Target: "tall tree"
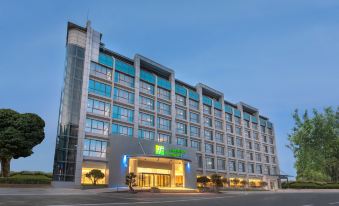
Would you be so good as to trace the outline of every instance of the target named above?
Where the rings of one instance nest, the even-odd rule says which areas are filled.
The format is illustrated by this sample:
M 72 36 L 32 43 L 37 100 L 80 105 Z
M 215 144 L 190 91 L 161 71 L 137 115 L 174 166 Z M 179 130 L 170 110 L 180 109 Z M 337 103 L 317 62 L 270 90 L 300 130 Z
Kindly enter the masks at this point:
M 0 153 L 1 169 L 1 173 L 3 177 L 8 177 L 10 170 L 10 162 L 12 158 L 17 159 L 17 158 L 30 156 L 33 152 L 33 147 L 41 143 L 45 137 L 44 130 L 45 124 L 44 120 L 37 115 L 36 114 L 28 113 L 21 114 L 13 110 L 9 109 L 0 109 Z
M 298 110 L 295 110 L 293 117 L 295 121 L 295 125 L 292 132 L 289 136 L 290 144 L 288 146 L 293 152 L 296 159 L 295 167 L 297 171 L 297 179 L 302 180 L 325 181 L 339 182 L 339 106 L 335 112 L 332 108 L 325 108 L 323 114 L 314 109 L 312 117 L 309 116 L 306 110 L 302 116 L 299 115 Z

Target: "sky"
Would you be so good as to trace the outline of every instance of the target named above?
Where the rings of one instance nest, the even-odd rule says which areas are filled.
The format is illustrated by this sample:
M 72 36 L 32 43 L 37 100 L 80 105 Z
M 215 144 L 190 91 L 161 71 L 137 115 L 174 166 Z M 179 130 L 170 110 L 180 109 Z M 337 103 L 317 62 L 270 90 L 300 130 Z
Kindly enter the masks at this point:
M 216 1 L 181 0 L 161 1 L 154 0 L 136 1 L 74 1 L 68 0 L 48 1 L 0 0 L 0 108 L 10 108 L 22 113 L 37 113 L 46 121 L 45 141 L 34 148 L 34 154 L 30 157 L 13 160 L 11 167 L 12 171 L 30 170 L 52 172 L 60 96 L 63 80 L 65 57 L 66 28 L 68 20 L 83 26 L 89 18 L 93 28 L 103 34 L 102 41 L 110 49 L 131 58 L 138 53 L 176 71 L 176 78 L 193 85 L 201 82 L 219 91 L 223 92 L 226 100 L 236 103 L 241 101 L 258 108 L 261 114 L 268 117 L 274 123 L 275 129 L 279 162 L 283 174 L 295 175 L 293 154 L 286 146 L 288 142 L 287 138 L 294 124 L 292 114 L 295 109 L 302 110 L 315 108 L 321 110 L 326 106 L 339 106 L 339 0 L 280 0 L 276 1 L 266 0 L 230 0 Z

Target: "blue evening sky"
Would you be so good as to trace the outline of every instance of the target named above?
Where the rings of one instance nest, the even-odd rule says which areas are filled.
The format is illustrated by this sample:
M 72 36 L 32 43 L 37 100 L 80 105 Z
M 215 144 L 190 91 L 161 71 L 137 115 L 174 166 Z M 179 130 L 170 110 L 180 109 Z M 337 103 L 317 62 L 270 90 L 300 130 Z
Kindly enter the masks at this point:
M 288 143 L 287 136 L 293 125 L 291 114 L 295 108 L 303 109 L 322 108 L 326 106 L 337 106 L 339 101 L 339 2 L 335 0 L 287 0 L 273 1 L 269 0 L 177 1 L 60 1 L 30 1 L 0 0 L 0 108 L 11 108 L 20 112 L 35 112 L 46 120 L 46 137 L 43 143 L 35 148 L 33 156 L 12 161 L 12 170 L 33 170 L 52 171 L 60 95 L 63 79 L 65 52 L 66 28 L 67 20 L 85 26 L 87 13 L 94 28 L 103 34 L 103 41 L 108 48 L 131 58 L 135 53 L 139 53 L 175 70 L 177 78 L 194 85 L 201 82 L 224 93 L 226 100 L 233 102 L 243 101 L 259 109 L 262 114 L 269 117 L 275 125 L 279 158 L 282 171 L 294 175 L 295 171 L 293 167 L 294 161 L 291 151 L 284 146 Z

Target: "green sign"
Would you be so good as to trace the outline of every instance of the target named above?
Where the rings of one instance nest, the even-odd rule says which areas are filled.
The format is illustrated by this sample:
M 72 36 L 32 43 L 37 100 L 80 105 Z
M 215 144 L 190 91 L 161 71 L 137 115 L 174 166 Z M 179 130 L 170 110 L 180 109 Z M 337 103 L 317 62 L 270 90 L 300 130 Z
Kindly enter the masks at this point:
M 182 157 L 186 152 L 185 150 L 179 149 L 164 149 L 166 148 L 162 145 L 155 145 L 155 154 L 158 155 L 163 156 L 178 157 Z

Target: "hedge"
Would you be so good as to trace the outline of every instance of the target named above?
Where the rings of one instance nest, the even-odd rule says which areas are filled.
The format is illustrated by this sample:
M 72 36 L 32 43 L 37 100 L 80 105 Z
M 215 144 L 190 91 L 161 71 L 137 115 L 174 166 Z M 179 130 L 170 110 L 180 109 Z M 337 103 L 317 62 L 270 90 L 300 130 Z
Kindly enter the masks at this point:
M 38 172 L 23 171 L 21 172 L 11 172 L 9 177 L 5 178 L 1 177 L 0 180 L 0 184 L 50 184 L 52 179 L 52 175 L 50 173 Z
M 282 188 L 303 189 L 339 189 L 339 183 L 335 183 L 317 182 L 301 182 L 298 181 L 294 182 L 289 182 L 288 184 L 285 182 L 282 183 Z

